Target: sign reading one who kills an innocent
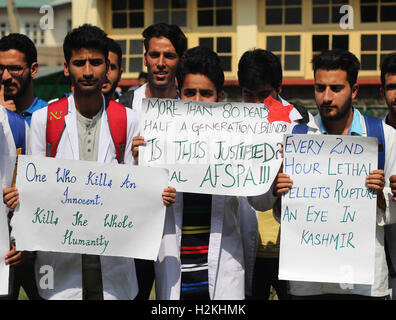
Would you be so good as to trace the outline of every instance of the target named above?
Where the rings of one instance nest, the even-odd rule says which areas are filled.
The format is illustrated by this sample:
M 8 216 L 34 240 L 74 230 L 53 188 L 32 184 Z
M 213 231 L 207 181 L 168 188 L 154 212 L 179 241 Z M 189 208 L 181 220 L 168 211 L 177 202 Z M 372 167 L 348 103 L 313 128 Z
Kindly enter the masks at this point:
M 27 156 L 20 156 L 18 160 L 17 186 L 19 191 L 20 203 L 12 222 L 17 249 L 31 251 L 47 251 L 92 254 L 127 257 L 155 260 L 157 256 L 162 237 L 165 212 L 162 196 L 163 189 L 168 186 L 168 170 L 159 168 L 148 168 L 112 163 L 102 163 Z
M 165 167 L 169 169 L 170 185 L 174 186 L 178 191 L 186 192 L 242 196 L 252 196 L 265 193 L 270 187 L 279 169 L 282 160 L 279 151 L 284 134 L 289 132 L 292 121 L 301 117 L 292 105 L 285 105 L 269 97 L 261 104 L 226 102 L 211 103 L 207 102 L 166 99 L 143 99 L 140 124 L 141 133 L 148 145 L 139 148 L 139 164 L 145 166 Z
M 374 278 L 375 233 L 376 227 L 376 192 L 367 188 L 365 181 L 370 172 L 377 168 L 378 151 L 376 138 L 329 135 L 286 135 L 284 141 L 284 155 L 283 172 L 289 174 L 293 182 L 292 188 L 282 196 L 280 254 L 279 279 L 302 281 L 325 282 L 347 284 L 373 284 Z

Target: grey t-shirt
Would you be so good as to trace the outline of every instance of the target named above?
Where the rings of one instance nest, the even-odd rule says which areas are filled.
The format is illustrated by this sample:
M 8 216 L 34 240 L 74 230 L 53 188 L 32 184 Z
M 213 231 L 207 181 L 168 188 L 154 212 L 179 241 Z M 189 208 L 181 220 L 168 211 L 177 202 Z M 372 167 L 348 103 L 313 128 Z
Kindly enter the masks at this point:
M 91 119 L 83 116 L 77 112 L 77 125 L 79 141 L 79 148 L 80 160 L 93 161 L 97 161 L 98 157 L 99 141 L 101 121 L 103 110 L 103 108 Z

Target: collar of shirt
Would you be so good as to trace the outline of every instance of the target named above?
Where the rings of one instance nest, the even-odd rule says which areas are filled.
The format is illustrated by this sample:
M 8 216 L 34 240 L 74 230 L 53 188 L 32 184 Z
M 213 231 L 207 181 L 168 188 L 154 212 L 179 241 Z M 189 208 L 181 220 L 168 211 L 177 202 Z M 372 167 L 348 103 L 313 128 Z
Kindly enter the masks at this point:
M 21 113 L 21 115 L 25 120 L 28 124 L 30 126 L 32 116 L 33 112 L 34 112 L 48 105 L 48 103 L 37 97 L 36 96 L 31 106 L 27 109 Z
M 354 135 L 361 136 L 363 135 L 363 131 L 360 119 L 360 115 L 359 111 L 355 108 L 353 106 L 353 111 L 354 111 L 352 123 L 349 130 L 348 135 Z M 321 117 L 320 118 L 320 123 L 319 127 L 322 134 L 328 134 L 328 132 L 323 123 Z
M 386 124 L 390 125 L 388 122 L 388 114 L 386 114 L 383 120 Z
M 20 114 L 24 117 L 25 117 L 33 114 L 33 112 L 38 110 L 42 108 L 44 104 L 46 107 L 47 103 L 47 102 L 44 101 L 37 97 L 36 96 L 31 106 Z

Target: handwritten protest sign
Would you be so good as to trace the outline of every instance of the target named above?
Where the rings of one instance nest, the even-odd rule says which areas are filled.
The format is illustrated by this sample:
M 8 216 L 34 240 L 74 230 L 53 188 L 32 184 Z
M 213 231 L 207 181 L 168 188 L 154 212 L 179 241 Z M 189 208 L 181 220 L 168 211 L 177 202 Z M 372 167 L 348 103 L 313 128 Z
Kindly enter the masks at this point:
M 37 251 L 49 251 L 93 254 L 129 257 L 156 260 L 162 236 L 165 213 L 165 208 L 162 201 L 162 190 L 168 186 L 168 170 L 157 168 L 143 168 L 125 165 L 25 156 L 19 158 L 17 181 L 20 197 L 20 206 L 14 216 L 16 245 L 18 250 Z
M 377 166 L 377 143 L 375 138 L 328 135 L 285 135 L 284 146 L 284 159 L 283 170 L 293 179 L 293 187 L 282 198 L 279 278 L 289 280 L 356 284 L 372 284 L 374 277 L 374 263 L 376 216 L 376 193 L 365 186 L 365 179 Z
M 167 167 L 170 172 L 170 185 L 174 186 L 178 191 L 200 193 L 245 196 L 263 194 L 269 189 L 276 175 L 281 163 L 279 151 L 283 136 L 289 130 L 291 121 L 296 115 L 292 106 L 284 106 L 272 98 L 264 104 L 230 103 L 214 103 L 168 99 L 144 99 L 142 105 L 140 126 L 141 132 L 147 143 L 146 147 L 139 147 L 139 164 L 145 166 Z

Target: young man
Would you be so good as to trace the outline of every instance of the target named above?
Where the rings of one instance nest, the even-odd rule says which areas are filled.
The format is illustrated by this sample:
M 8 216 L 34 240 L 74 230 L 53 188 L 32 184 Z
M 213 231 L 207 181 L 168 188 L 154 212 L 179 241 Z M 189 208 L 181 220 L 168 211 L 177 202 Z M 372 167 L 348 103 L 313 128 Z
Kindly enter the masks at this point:
M 1 77 L 0 100 L 0 104 L 12 111 L 14 111 L 23 116 L 29 125 L 33 112 L 47 106 L 47 103 L 34 95 L 33 80 L 38 71 L 37 55 L 37 51 L 33 42 L 25 35 L 13 33 L 0 39 L 0 67 Z
M 23 117 L 0 105 L 0 157 L 2 162 L 1 167 L 1 179 L 2 189 L 10 186 L 14 181 L 11 182 L 15 168 L 13 167 L 15 158 L 18 154 L 25 154 L 26 150 L 26 145 L 28 140 L 29 128 Z M 17 300 L 19 295 L 20 287 L 23 287 L 30 300 L 35 300 L 39 299 L 38 292 L 34 278 L 34 256 L 28 252 L 24 252 L 16 251 L 15 242 L 11 234 L 11 239 L 10 250 L 5 256 L 5 263 L 10 265 L 9 290 L 9 294 L 5 296 L 0 296 L 0 300 Z M 14 213 L 3 207 L 6 211 L 1 210 L 4 217 L 8 216 L 8 221 Z M 12 231 L 10 225 L 8 230 Z
M 226 299 L 237 300 L 244 299 L 244 266 L 242 241 L 239 226 L 239 206 L 238 197 L 188 193 L 178 193 L 175 207 L 167 209 L 167 216 L 164 229 L 164 235 L 155 269 L 156 273 L 156 293 L 158 299 L 187 300 L 213 300 Z M 194 100 L 210 102 L 221 102 L 224 95 L 223 89 L 224 75 L 220 65 L 220 61 L 216 53 L 205 47 L 196 47 L 186 51 L 184 55 L 177 74 L 179 97 L 185 100 Z M 195 228 L 194 232 L 188 231 Z
M 360 62 L 351 52 L 336 49 L 331 51 L 325 51 L 313 59 L 315 99 L 319 112 L 312 121 L 308 123 L 308 134 L 329 134 L 367 136 L 367 130 L 364 118 L 352 104 L 353 99 L 357 96 L 358 90 L 357 78 L 360 67 Z M 384 170 L 373 170 L 366 179 L 366 185 L 377 192 L 377 220 L 376 231 L 374 285 L 363 285 L 355 284 L 350 288 L 346 289 L 339 284 L 290 281 L 290 290 L 294 299 L 388 299 L 389 295 L 388 288 L 388 271 L 384 247 L 384 224 L 395 223 L 395 215 L 390 214 L 385 202 L 383 190 L 386 181 L 395 169 L 396 133 L 394 129 L 383 123 L 383 130 L 385 141 L 385 161 Z M 279 173 L 276 182 L 275 192 L 279 196 L 289 190 L 293 183 L 289 176 L 283 173 Z
M 150 26 L 143 31 L 144 45 L 145 49 L 144 58 L 144 63 L 147 68 L 148 76 L 148 82 L 143 85 L 134 91 L 132 110 L 133 108 L 139 116 L 134 119 L 139 122 L 142 103 L 142 99 L 147 98 L 177 98 L 177 93 L 175 77 L 177 68 L 182 55 L 185 51 L 187 47 L 187 41 L 185 35 L 178 26 L 159 23 Z M 137 274 L 139 285 L 139 296 L 135 299 L 142 300 L 148 300 L 153 285 L 154 277 L 154 265 L 152 261 L 141 260 L 135 259 Z M 137 152 L 138 145 L 144 142 L 143 137 L 138 136 L 134 138 L 133 151 Z M 125 95 L 131 94 L 128 91 Z
M 274 219 L 272 210 L 256 212 L 252 209 L 245 198 L 240 198 L 241 207 L 246 214 L 241 215 L 241 226 L 244 242 L 246 270 L 246 287 L 247 299 L 267 300 L 269 298 L 271 285 L 276 291 L 279 300 L 284 300 L 288 299 L 287 288 L 287 282 L 278 279 L 279 249 L 280 224 Z M 255 103 L 263 103 L 265 99 L 269 96 L 276 100 L 280 101 L 285 106 L 290 104 L 280 96 L 282 89 L 282 81 L 283 77 L 281 64 L 278 58 L 271 52 L 261 49 L 256 49 L 245 52 L 242 56 L 238 64 L 238 77 L 239 83 L 242 93 L 242 98 L 244 102 Z M 291 114 L 292 119 L 294 123 L 304 123 L 309 121 L 309 117 L 312 117 L 304 107 L 295 105 L 295 107 Z M 253 233 L 255 237 L 250 237 Z
M 386 115 L 384 120 L 386 124 L 396 129 L 396 53 L 393 53 L 386 56 L 381 65 L 381 84 L 380 91 L 381 95 L 385 101 L 388 108 L 388 114 Z M 389 271 L 390 276 L 389 281 L 389 285 L 392 290 L 392 299 L 396 301 L 396 248 L 395 244 L 396 236 L 396 224 L 385 226 L 385 235 L 387 242 L 387 247 L 389 255 L 388 257 Z M 392 172 L 395 174 L 390 177 L 390 186 L 393 200 L 389 201 L 389 197 L 385 197 L 391 210 L 396 214 L 396 172 Z
M 59 158 L 103 162 L 117 162 L 116 149 L 112 139 L 107 116 L 107 103 L 101 92 L 106 79 L 109 63 L 107 59 L 108 53 L 106 35 L 101 29 L 90 25 L 84 25 L 71 31 L 66 37 L 63 44 L 65 59 L 64 69 L 65 75 L 69 77 L 74 88 L 74 94 L 67 97 L 67 105 L 68 111 L 65 117 L 65 125 L 55 156 Z M 136 295 L 138 290 L 133 259 L 129 258 L 61 253 L 37 252 L 36 263 L 36 282 L 40 279 L 39 269 L 43 265 L 51 265 L 54 270 L 54 289 L 40 289 L 40 295 L 46 299 L 79 299 L 90 300 L 113 299 L 133 299 Z M 34 113 L 32 120 L 30 153 L 35 155 L 47 156 L 46 130 L 48 109 L 51 105 Z M 132 138 L 137 132 L 137 128 L 132 120 L 135 115 L 133 110 L 127 109 L 120 104 L 114 103 L 115 107 L 126 112 L 127 120 L 126 145 L 123 160 L 125 164 L 131 164 L 133 159 L 131 150 Z M 17 190 L 5 190 L 4 199 L 8 206 L 15 206 L 19 200 L 14 196 Z M 174 202 L 176 191 L 172 188 L 166 188 L 162 196 L 164 203 L 168 205 Z
M 156 295 L 161 299 L 199 300 L 244 299 L 244 273 L 242 241 L 239 230 L 238 218 L 239 214 L 237 197 L 187 193 L 178 193 L 176 206 L 167 211 L 166 236 L 163 240 L 156 266 Z M 194 100 L 210 102 L 221 102 L 224 96 L 223 88 L 224 76 L 217 54 L 209 49 L 202 47 L 196 47 L 186 51 L 180 66 L 177 76 L 179 88 L 179 97 L 184 100 Z M 194 233 L 188 231 L 199 227 Z M 170 254 L 172 246 L 175 254 Z
M 381 94 L 387 105 L 388 109 L 388 113 L 384 120 L 385 120 L 385 123 L 391 126 L 396 130 L 396 53 L 393 53 L 386 56 L 381 65 L 381 86 L 380 90 Z
M 121 78 L 123 71 L 121 67 L 122 57 L 122 51 L 120 46 L 117 42 L 110 38 L 108 38 L 108 44 L 109 52 L 108 59 L 110 63 L 109 70 L 107 75 L 107 79 L 104 85 L 103 84 L 102 92 L 105 97 L 116 101 L 119 99 L 120 95 L 116 89 Z

